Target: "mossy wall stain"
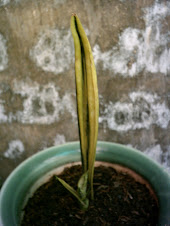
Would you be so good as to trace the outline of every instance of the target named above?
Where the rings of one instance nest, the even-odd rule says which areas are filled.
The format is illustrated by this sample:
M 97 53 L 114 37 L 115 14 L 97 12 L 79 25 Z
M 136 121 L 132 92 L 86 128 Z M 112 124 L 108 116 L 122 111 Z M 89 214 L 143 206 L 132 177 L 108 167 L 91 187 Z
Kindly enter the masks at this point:
M 97 1 L 73 0 L 66 1 L 54 0 L 41 1 L 35 0 L 2 0 L 0 4 L 0 143 L 0 177 L 2 182 L 19 163 L 33 154 L 47 147 L 70 141 L 78 140 L 78 134 L 76 110 L 74 67 L 74 48 L 70 30 L 70 18 L 73 11 L 78 14 L 87 33 L 91 44 L 97 69 L 100 103 L 99 134 L 98 140 L 111 141 L 133 146 L 144 152 L 163 165 L 166 169 L 170 169 L 170 139 L 168 135 L 170 130 L 170 66 L 169 62 L 170 56 L 170 41 L 169 37 L 170 17 L 170 4 L 168 0 L 159 1 L 155 0 L 141 1 L 117 0 Z

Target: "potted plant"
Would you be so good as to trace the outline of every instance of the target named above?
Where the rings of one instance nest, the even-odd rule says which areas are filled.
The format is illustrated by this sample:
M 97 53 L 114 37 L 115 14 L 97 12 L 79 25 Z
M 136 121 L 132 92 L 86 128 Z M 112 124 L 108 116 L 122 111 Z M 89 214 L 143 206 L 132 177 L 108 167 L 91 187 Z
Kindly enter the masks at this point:
M 69 191 L 72 198 L 78 201 L 80 212 L 75 217 L 79 219 L 90 207 L 89 202 L 95 204 L 96 201 L 94 191 L 94 165 L 106 165 L 109 170 L 111 168 L 113 174 L 118 175 L 121 170 L 120 177 L 124 179 L 123 175 L 128 178 L 131 186 L 131 178 L 129 178 L 129 174 L 136 180 L 135 184 L 143 184 L 145 190 L 147 186 L 147 191 L 149 195 L 145 200 L 151 198 L 156 203 L 157 201 L 159 208 L 159 214 L 157 222 L 158 225 L 168 225 L 170 222 L 170 177 L 159 165 L 138 151 L 122 145 L 106 142 L 97 142 L 98 124 L 98 99 L 97 82 L 96 73 L 91 48 L 83 28 L 77 16 L 74 14 L 71 19 L 71 28 L 75 45 L 75 61 L 76 83 L 77 103 L 79 126 L 80 142 L 75 142 L 47 149 L 34 155 L 19 165 L 8 178 L 2 188 L 0 196 L 0 214 L 1 224 L 4 226 L 20 225 L 23 216 L 25 204 L 36 190 L 45 183 L 45 189 L 50 186 L 49 179 L 53 175 L 57 175 L 53 180 L 61 186 L 63 191 Z M 83 173 L 79 173 L 79 177 L 77 189 L 73 188 L 70 184 L 60 178 L 59 173 L 65 168 L 79 163 L 82 162 Z M 113 224 L 118 225 L 128 225 L 128 217 L 121 214 Z M 120 189 L 121 180 L 117 182 L 112 175 L 105 181 L 112 181 L 114 186 L 113 192 Z M 130 192 L 124 188 L 126 194 L 123 201 L 128 203 L 134 199 Z M 105 193 L 109 192 L 108 186 L 96 183 L 97 189 L 101 190 Z M 117 201 L 122 203 L 122 193 L 112 200 L 112 204 Z M 139 211 L 133 210 L 130 215 L 136 215 L 136 219 L 139 220 Z M 113 211 L 108 205 L 104 205 L 105 200 L 101 200 L 105 209 L 108 209 L 113 215 Z M 98 217 L 101 221 L 101 225 L 108 225 L 107 220 L 104 222 L 98 211 Z M 100 178 L 105 179 L 103 175 L 99 172 Z M 50 198 L 50 193 L 47 193 L 47 199 Z M 86 226 L 88 217 L 83 223 Z M 139 205 L 141 200 L 135 200 Z M 67 206 L 71 205 L 66 199 Z M 47 213 L 46 200 L 45 202 L 45 209 Z M 58 221 L 56 216 L 56 224 L 53 225 L 58 225 Z M 112 198 L 108 193 L 109 200 Z M 58 206 L 60 210 L 61 202 Z M 69 214 L 70 219 L 73 217 Z M 137 224 L 142 225 L 142 222 Z

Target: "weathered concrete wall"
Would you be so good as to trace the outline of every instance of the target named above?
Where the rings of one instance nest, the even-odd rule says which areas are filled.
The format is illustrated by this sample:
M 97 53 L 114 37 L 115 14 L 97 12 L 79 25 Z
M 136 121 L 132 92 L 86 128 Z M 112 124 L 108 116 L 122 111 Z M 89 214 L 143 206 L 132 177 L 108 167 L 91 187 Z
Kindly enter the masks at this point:
M 70 18 L 73 11 L 78 14 L 87 32 L 93 51 L 97 70 L 100 100 L 100 115 L 99 140 L 111 141 L 133 146 L 146 153 L 166 167 L 170 167 L 170 48 L 170 2 L 166 0 L 135 0 L 92 0 L 0 0 L 0 7 L 0 166 L 1 180 L 3 181 L 12 170 L 22 161 L 33 154 L 47 147 L 70 141 L 78 140 L 75 94 L 74 65 L 74 48 L 70 30 Z

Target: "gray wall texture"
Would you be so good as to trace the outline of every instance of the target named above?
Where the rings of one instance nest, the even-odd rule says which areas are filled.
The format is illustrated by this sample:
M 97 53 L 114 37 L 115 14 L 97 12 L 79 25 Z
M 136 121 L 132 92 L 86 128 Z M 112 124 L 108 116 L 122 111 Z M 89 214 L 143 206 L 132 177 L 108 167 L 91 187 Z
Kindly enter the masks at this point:
M 88 35 L 92 48 L 97 71 L 100 101 L 99 135 L 98 140 L 117 142 L 134 147 L 144 152 L 162 164 L 166 169 L 170 169 L 170 35 L 170 2 L 165 0 L 66 0 L 0 0 L 0 179 L 2 183 L 13 169 L 21 162 L 33 154 L 48 147 L 71 141 L 79 140 L 76 111 L 74 64 L 74 47 L 70 29 L 70 18 L 72 13 L 77 13 Z

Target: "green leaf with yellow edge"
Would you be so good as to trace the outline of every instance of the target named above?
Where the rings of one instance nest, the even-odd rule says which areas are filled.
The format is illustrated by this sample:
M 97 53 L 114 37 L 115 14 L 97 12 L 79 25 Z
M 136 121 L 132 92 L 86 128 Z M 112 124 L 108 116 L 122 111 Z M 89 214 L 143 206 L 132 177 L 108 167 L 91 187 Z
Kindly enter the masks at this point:
M 97 77 L 92 52 L 89 42 L 82 25 L 77 15 L 75 13 L 71 18 L 71 29 L 74 41 L 75 47 L 75 65 L 76 83 L 76 87 L 78 111 L 79 128 L 81 148 L 82 159 L 84 171 L 85 173 L 88 169 L 88 179 L 90 186 L 91 196 L 92 200 L 94 196 L 93 191 L 94 162 L 95 160 L 97 139 L 98 133 L 98 126 L 99 104 L 98 96 Z
M 69 192 L 78 200 L 80 204 L 82 209 L 85 210 L 88 208 L 89 204 L 89 203 L 88 199 L 84 199 L 84 200 L 82 199 L 77 191 L 66 182 L 62 179 L 56 176 L 56 178 Z
M 83 174 L 80 178 L 78 182 L 78 191 L 79 195 L 83 201 L 84 200 L 87 199 L 87 190 L 88 176 L 88 170 L 87 172 Z
M 75 16 L 71 16 L 71 27 L 72 35 L 74 40 L 75 52 L 75 65 L 76 85 L 77 107 L 78 114 L 79 130 L 81 147 L 81 151 L 82 163 L 84 171 L 86 173 L 88 164 L 87 159 L 88 140 L 87 129 L 87 120 L 88 122 L 87 115 L 87 94 L 86 92 L 87 88 L 87 84 L 86 77 L 84 76 L 86 68 L 85 67 L 85 62 L 84 64 L 85 59 L 84 52 L 82 48 L 81 41 L 79 37 L 79 32 L 78 34 Z

